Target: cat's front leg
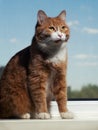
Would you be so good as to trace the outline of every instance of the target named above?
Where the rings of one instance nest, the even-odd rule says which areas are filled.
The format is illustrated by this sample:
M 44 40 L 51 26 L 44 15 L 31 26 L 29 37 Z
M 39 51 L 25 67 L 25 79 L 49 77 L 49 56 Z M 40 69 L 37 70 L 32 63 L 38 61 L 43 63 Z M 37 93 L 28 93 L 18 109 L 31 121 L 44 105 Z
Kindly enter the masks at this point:
M 33 111 L 34 115 L 34 118 L 39 119 L 48 119 L 50 118 L 50 114 L 49 114 L 47 106 L 47 102 L 46 97 L 47 97 L 46 92 L 46 86 L 47 76 L 43 71 L 35 69 L 35 70 L 32 71 L 31 75 L 29 75 L 29 89 L 30 95 L 32 102 L 33 107 L 34 109 L 34 113 Z
M 33 100 L 37 101 L 35 103 L 35 113 L 34 117 L 37 119 L 49 119 L 50 117 L 50 113 L 48 112 L 46 100 L 46 95 L 44 98 L 43 95 L 45 94 L 39 94 L 40 96 L 39 95 L 37 100 L 36 97 L 34 97 L 35 99 Z M 39 89 L 39 91 L 40 91 L 40 90 Z
M 67 87 L 66 83 L 65 74 L 61 73 L 60 75 L 60 73 L 56 75 L 56 78 L 54 82 L 53 92 L 58 105 L 58 110 L 59 108 L 60 115 L 62 119 L 72 119 L 74 117 L 72 112 L 68 111 L 67 106 Z
M 44 86 L 39 86 L 42 84 L 37 85 L 39 84 L 34 84 L 30 89 L 31 92 L 30 93 L 33 103 L 34 107 L 33 105 L 34 109 L 34 118 L 39 119 L 49 119 L 50 117 L 50 115 L 48 111 L 46 98 L 46 94 Z

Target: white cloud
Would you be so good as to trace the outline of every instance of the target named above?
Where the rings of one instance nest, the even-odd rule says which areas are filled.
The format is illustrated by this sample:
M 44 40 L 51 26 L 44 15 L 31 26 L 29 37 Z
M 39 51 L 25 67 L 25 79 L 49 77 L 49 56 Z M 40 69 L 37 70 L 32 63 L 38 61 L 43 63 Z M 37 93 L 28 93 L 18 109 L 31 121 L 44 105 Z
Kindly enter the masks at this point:
M 77 20 L 73 20 L 75 21 L 69 21 L 68 24 L 69 27 L 79 25 L 79 21 Z
M 78 54 L 72 57 L 79 60 L 94 59 L 98 59 L 98 55 L 86 54 Z
M 73 58 L 77 60 L 75 60 L 75 65 L 79 66 L 80 67 L 98 67 L 98 61 L 97 63 L 98 59 L 98 55 L 88 54 L 76 54 L 78 55 L 74 55 Z
M 90 34 L 98 34 L 98 29 L 92 28 L 84 27 L 82 31 L 87 33 Z
M 15 38 L 11 38 L 10 41 L 12 43 L 16 43 L 17 41 L 17 39 Z
M 87 59 L 88 57 L 88 55 L 86 54 L 78 54 L 73 57 L 76 59 Z
M 98 67 L 98 62 L 80 62 L 76 63 L 77 66 L 84 67 Z

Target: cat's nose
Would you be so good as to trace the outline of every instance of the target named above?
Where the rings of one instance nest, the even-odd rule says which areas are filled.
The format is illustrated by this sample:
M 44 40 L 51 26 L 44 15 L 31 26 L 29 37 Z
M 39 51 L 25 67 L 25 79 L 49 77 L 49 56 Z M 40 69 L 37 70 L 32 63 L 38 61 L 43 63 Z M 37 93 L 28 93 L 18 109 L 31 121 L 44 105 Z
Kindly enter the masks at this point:
M 61 38 L 62 36 L 62 34 L 58 34 L 58 37 Z

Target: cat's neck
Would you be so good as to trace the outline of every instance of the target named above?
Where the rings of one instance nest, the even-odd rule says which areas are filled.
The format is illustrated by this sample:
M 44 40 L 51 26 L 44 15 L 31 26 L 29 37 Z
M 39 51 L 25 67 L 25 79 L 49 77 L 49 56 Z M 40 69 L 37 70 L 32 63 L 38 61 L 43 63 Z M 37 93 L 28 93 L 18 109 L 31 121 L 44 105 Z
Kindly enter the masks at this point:
M 32 40 L 31 48 L 33 49 L 33 53 L 35 50 L 36 53 L 41 55 L 44 59 L 48 59 L 54 57 L 56 55 L 57 55 L 58 52 L 64 47 L 65 47 L 64 44 L 66 43 L 60 43 L 54 44 L 48 47 L 45 47 L 41 45 L 43 43 L 38 43 L 35 37 L 35 35 Z

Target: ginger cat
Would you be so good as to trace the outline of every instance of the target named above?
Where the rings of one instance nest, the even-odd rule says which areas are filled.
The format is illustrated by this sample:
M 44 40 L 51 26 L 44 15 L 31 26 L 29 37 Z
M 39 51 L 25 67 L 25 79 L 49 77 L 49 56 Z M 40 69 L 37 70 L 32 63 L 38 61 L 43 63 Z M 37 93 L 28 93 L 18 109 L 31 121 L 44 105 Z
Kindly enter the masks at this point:
M 61 118 L 65 119 L 68 118 L 73 118 L 73 114 L 67 110 L 67 88 L 66 81 L 67 61 L 67 57 L 66 44 L 69 38 L 69 28 L 65 21 L 66 13 L 67 12 L 63 11 L 56 17 L 48 17 L 45 13 L 44 11 L 40 10 L 38 12 L 37 19 L 37 23 L 35 29 L 35 34 L 32 40 L 32 41 L 31 45 L 17 53 L 17 54 L 13 56 L 6 66 L 0 81 L 0 119 L 7 119 L 12 118 L 27 119 L 31 118 L 40 119 L 47 119 L 51 118 L 50 113 L 50 105 L 51 97 L 50 93 L 52 93 L 54 96 L 58 105 L 59 113 L 60 111 Z

